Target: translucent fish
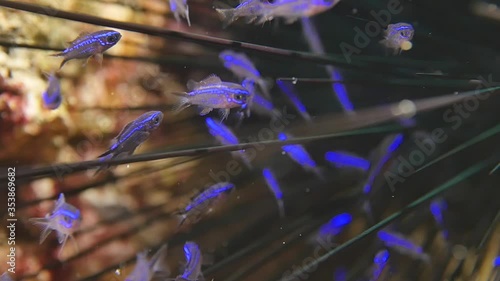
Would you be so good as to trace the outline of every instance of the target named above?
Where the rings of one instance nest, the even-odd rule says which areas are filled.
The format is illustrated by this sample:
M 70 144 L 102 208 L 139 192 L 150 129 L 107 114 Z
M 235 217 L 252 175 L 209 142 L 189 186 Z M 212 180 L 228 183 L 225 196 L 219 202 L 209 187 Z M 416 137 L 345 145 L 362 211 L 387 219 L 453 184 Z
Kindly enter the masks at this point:
M 223 27 L 225 28 L 241 17 L 246 17 L 246 22 L 251 23 L 256 20 L 260 16 L 261 16 L 264 11 L 269 3 L 267 1 L 255 0 L 248 0 L 244 1 L 240 1 L 240 4 L 236 8 L 224 9 L 216 9 L 216 10 L 220 17 L 223 23 Z
M 293 144 L 291 145 L 286 145 L 282 146 L 283 151 L 286 152 L 289 157 L 294 161 L 303 167 L 305 171 L 313 172 L 319 178 L 324 181 L 325 178 L 321 169 L 317 167 L 316 163 L 309 154 L 303 146 L 298 144 Z M 283 133 L 279 133 L 278 136 L 279 140 L 284 141 L 288 139 L 287 135 Z
M 6 271 L 5 273 L 3 273 L 0 277 L 0 281 L 14 281 Z
M 386 137 L 379 146 L 378 149 L 381 156 L 377 162 L 378 163 L 372 163 L 368 177 L 364 185 L 363 190 L 365 194 L 370 193 L 375 178 L 379 175 L 382 168 L 392 155 L 402 144 L 404 139 L 403 134 L 399 134 L 390 136 Z
M 335 216 L 326 223 L 321 226 L 316 233 L 313 238 L 310 242 L 318 241 L 322 240 L 323 241 L 328 238 L 332 238 L 336 236 L 342 232 L 344 228 L 352 222 L 352 216 L 348 213 L 343 213 Z
M 62 101 L 61 87 L 59 79 L 54 74 L 50 74 L 49 76 L 48 74 L 48 87 L 46 90 L 42 95 L 43 106 L 48 109 L 52 110 L 56 109 L 61 105 Z
M 179 221 L 179 226 L 183 225 L 187 219 L 191 225 L 199 221 L 203 217 L 208 214 L 212 212 L 214 207 L 225 199 L 226 195 L 232 191 L 234 187 L 233 183 L 225 182 L 221 182 L 223 183 L 218 183 L 208 188 L 197 195 L 191 199 L 191 201 L 183 210 L 178 213 L 180 222 Z
M 231 71 L 240 79 L 244 79 L 248 78 L 256 82 L 265 97 L 270 98 L 269 90 L 274 83 L 263 78 L 252 62 L 250 60 L 244 53 L 239 53 L 229 50 L 224 50 L 219 55 L 220 60 L 223 62 L 225 67 Z
M 336 151 L 336 152 L 330 151 L 325 154 L 325 159 L 331 163 L 338 168 L 343 168 L 350 167 L 363 170 L 363 171 L 367 171 L 370 167 L 370 162 L 364 158 L 353 155 L 348 153 Z
M 240 143 L 236 135 L 232 131 L 231 129 L 224 125 L 220 123 L 216 122 L 211 118 L 207 117 L 206 120 L 206 124 L 209 130 L 209 133 L 217 139 L 221 144 L 226 145 L 235 145 Z M 249 169 L 252 169 L 251 161 L 245 154 L 244 149 L 239 151 L 235 151 L 231 152 L 233 156 L 240 158 L 245 164 Z
M 411 256 L 415 258 L 421 259 L 426 262 L 430 260 L 429 256 L 423 252 L 423 250 L 420 246 L 416 245 L 399 233 L 395 233 L 386 231 L 379 231 L 378 234 L 379 239 L 388 247 L 393 249 L 403 254 Z
M 199 246 L 193 242 L 189 241 L 184 244 L 184 251 L 186 259 L 186 265 L 183 273 L 174 280 L 178 281 L 189 281 L 204 280 L 201 268 L 203 259 Z
M 148 138 L 152 131 L 158 128 L 163 118 L 163 113 L 159 111 L 152 111 L 145 113 L 133 121 L 127 124 L 118 135 L 118 136 L 113 139 L 110 149 L 103 153 L 97 158 L 103 158 L 103 160 L 107 160 L 132 155 L 139 145 L 141 145 Z M 97 169 L 96 174 L 105 169 L 109 168 L 109 164 Z
M 272 4 L 266 5 L 266 8 L 259 18 L 258 23 L 260 24 L 275 18 L 280 18 L 284 20 L 286 24 L 290 24 L 294 22 L 303 17 L 310 17 L 321 13 L 326 11 L 330 9 L 337 4 L 339 0 L 276 0 Z
M 289 99 L 299 113 L 305 120 L 310 121 L 311 121 L 311 118 L 305 106 L 300 100 L 294 89 L 290 84 L 283 81 L 277 81 L 277 84 L 280 89 Z
M 221 116 L 221 122 L 226 119 L 231 108 L 243 107 L 247 104 L 247 100 L 250 95 L 249 91 L 240 84 L 228 82 L 222 82 L 220 78 L 214 74 L 213 74 L 198 82 L 191 80 L 187 82 L 187 87 L 190 92 L 186 93 L 171 93 L 180 96 L 180 100 L 176 103 L 174 111 L 178 112 L 193 105 L 198 105 L 201 109 L 200 115 L 203 116 L 209 113 L 214 109 L 218 109 Z
M 384 33 L 384 39 L 379 42 L 387 48 L 393 49 L 393 55 L 399 54 L 403 50 L 407 51 L 407 50 L 411 49 L 412 45 L 411 41 L 413 37 L 414 33 L 414 29 L 412 25 L 407 23 L 399 23 L 395 24 L 389 24 L 387 28 Z
M 250 117 L 250 111 L 253 111 L 258 114 L 268 117 L 275 118 L 279 118 L 282 116 L 280 112 L 274 108 L 274 106 L 271 101 L 268 100 L 262 96 L 256 91 L 255 86 L 255 82 L 248 78 L 243 81 L 242 85 L 249 91 L 250 95 L 247 101 L 247 104 L 244 109 L 247 116 Z
M 111 30 L 104 30 L 93 33 L 81 33 L 76 39 L 69 43 L 69 47 L 59 53 L 51 55 L 65 58 L 63 59 L 59 69 L 63 67 L 66 62 L 73 59 L 89 59 L 94 56 L 101 66 L 104 52 L 118 43 L 122 36 L 119 32 Z M 84 65 L 86 65 L 86 61 Z
M 147 255 L 147 251 L 142 252 L 137 254 L 136 264 L 133 271 L 128 275 L 125 281 L 150 281 L 154 278 L 167 277 L 171 274 L 167 266 L 165 266 L 165 259 L 168 247 L 166 243 L 153 255 L 148 262 Z
M 388 250 L 384 249 L 378 252 L 375 256 L 373 261 L 374 263 L 374 267 L 371 281 L 375 281 L 378 280 L 383 271 L 387 264 L 388 260 L 390 256 Z
M 62 244 L 59 254 L 60 254 L 66 243 L 68 237 L 74 239 L 73 234 L 80 225 L 82 218 L 79 210 L 72 205 L 65 202 L 64 194 L 61 193 L 55 205 L 54 210 L 43 218 L 30 218 L 29 221 L 40 228 L 42 231 L 40 238 L 40 243 L 41 245 L 53 229 L 57 235 L 59 244 Z M 78 248 L 76 242 L 74 247 Z
M 266 168 L 264 169 L 263 170 L 263 175 L 266 182 L 268 186 L 273 193 L 277 201 L 280 217 L 285 217 L 285 212 L 283 198 L 283 194 L 279 186 L 279 184 L 273 173 L 272 173 L 270 169 Z
M 191 26 L 190 22 L 189 13 L 189 8 L 187 4 L 187 0 L 170 0 L 170 9 L 174 14 L 175 19 L 179 22 L 181 16 L 187 20 L 188 26 Z

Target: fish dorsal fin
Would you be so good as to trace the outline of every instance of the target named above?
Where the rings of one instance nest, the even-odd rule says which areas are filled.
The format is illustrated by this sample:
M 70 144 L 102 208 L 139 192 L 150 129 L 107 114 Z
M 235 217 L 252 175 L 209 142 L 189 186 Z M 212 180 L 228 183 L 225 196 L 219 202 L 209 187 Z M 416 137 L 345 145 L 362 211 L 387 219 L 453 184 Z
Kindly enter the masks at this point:
M 58 200 L 57 201 L 54 210 L 55 208 L 55 210 L 59 208 L 64 204 L 65 204 L 65 197 L 63 193 L 62 192 L 59 196 Z
M 193 90 L 198 88 L 212 84 L 215 84 L 222 83 L 221 79 L 215 74 L 212 74 L 210 75 L 199 82 L 194 82 L 196 81 L 190 80 L 188 81 L 187 86 L 189 90 Z
M 69 44 L 72 44 L 80 40 L 84 37 L 90 34 L 90 32 L 86 31 L 84 31 L 80 33 L 74 40 L 66 42 Z

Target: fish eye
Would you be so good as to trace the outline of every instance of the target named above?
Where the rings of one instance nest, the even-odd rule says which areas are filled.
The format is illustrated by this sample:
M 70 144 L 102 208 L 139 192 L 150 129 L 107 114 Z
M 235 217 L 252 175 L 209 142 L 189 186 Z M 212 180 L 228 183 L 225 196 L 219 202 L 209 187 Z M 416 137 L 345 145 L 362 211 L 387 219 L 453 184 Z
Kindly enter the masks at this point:
M 244 101 L 245 99 L 245 95 L 239 94 L 237 95 L 235 95 L 235 99 L 239 101 Z
M 155 117 L 153 120 L 154 124 L 158 124 L 159 122 L 159 117 Z
M 106 40 L 108 41 L 106 42 L 113 43 L 117 41 L 117 36 L 115 35 L 109 35 L 111 36 L 107 36 Z

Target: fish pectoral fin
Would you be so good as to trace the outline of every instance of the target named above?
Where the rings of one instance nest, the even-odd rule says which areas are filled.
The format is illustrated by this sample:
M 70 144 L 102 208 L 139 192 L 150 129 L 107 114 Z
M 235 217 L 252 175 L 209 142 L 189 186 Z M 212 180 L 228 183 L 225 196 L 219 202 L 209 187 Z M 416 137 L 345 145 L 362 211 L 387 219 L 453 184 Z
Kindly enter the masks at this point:
M 221 123 L 226 119 L 227 119 L 228 116 L 230 112 L 230 109 L 219 109 L 219 115 L 221 119 Z
M 201 116 L 207 115 L 209 113 L 214 109 L 207 107 L 206 108 L 202 108 L 202 109 L 199 114 Z
M 52 230 L 50 227 L 50 219 L 46 218 L 30 218 L 29 221 L 43 231 L 42 232 L 40 235 L 40 242 L 39 242 L 41 245 L 51 232 Z
M 101 68 L 102 68 L 103 56 L 103 54 L 101 53 L 97 53 L 99 54 L 94 55 L 95 60 L 96 60 Z

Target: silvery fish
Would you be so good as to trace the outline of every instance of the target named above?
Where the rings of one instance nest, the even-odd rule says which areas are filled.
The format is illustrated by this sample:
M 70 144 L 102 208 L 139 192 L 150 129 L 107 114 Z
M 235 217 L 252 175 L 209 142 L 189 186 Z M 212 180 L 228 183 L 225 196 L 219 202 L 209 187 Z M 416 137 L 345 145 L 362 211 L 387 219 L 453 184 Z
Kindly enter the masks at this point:
M 61 69 L 66 62 L 73 59 L 88 59 L 84 64 L 84 66 L 91 57 L 95 57 L 99 64 L 102 65 L 103 55 L 104 52 L 116 44 L 120 40 L 122 35 L 119 32 L 111 30 L 104 30 L 92 33 L 82 32 L 76 39 L 69 43 L 69 47 L 59 53 L 51 55 L 56 56 L 64 57 L 59 69 Z
M 306 17 L 310 17 L 318 14 L 330 9 L 337 4 L 340 0 L 278 0 L 268 5 L 263 9 L 258 21 L 257 20 L 258 25 L 276 18 L 283 18 L 286 24 L 290 24 L 296 21 L 301 18 Z
M 223 27 L 225 28 L 235 21 L 241 17 L 247 17 L 246 23 L 250 23 L 256 20 L 263 13 L 266 6 L 270 2 L 258 0 L 245 0 L 247 1 L 240 0 L 240 4 L 236 8 L 224 9 L 216 9 L 223 23 Z
M 181 226 L 187 219 L 191 225 L 199 221 L 205 215 L 212 212 L 215 205 L 219 203 L 225 199 L 226 195 L 234 189 L 234 184 L 226 182 L 222 182 L 214 185 L 208 188 L 197 195 L 191 199 L 191 201 L 183 210 L 178 213 L 180 221 L 178 226 Z
M 262 78 L 260 73 L 253 64 L 247 56 L 243 53 L 239 53 L 229 50 L 225 50 L 219 54 L 219 59 L 223 62 L 225 67 L 233 72 L 238 78 L 243 79 L 248 78 L 256 82 L 264 95 L 268 98 L 270 98 L 269 90 L 272 86 L 274 82 Z
M 54 74 L 50 74 L 49 76 L 48 74 L 48 86 L 45 92 L 42 94 L 43 106 L 48 109 L 52 110 L 56 109 L 60 106 L 62 102 L 61 87 L 59 79 Z
M 220 123 L 216 122 L 211 118 L 206 118 L 206 124 L 209 130 L 209 133 L 217 139 L 221 144 L 226 145 L 235 145 L 240 143 L 236 135 L 232 132 L 230 128 Z M 241 159 L 249 169 L 253 169 L 252 168 L 251 162 L 246 155 L 244 149 L 239 151 L 231 151 L 232 155 Z
M 239 84 L 228 82 L 222 82 L 220 78 L 214 74 L 213 74 L 198 82 L 191 80 L 187 82 L 187 87 L 190 92 L 186 93 L 171 93 L 182 97 L 175 106 L 174 112 L 178 112 L 193 105 L 198 105 L 201 109 L 200 115 L 203 116 L 209 113 L 214 109 L 219 109 L 221 120 L 221 122 L 226 119 L 231 108 L 243 107 L 247 104 L 247 100 L 250 95 L 249 91 Z
M 176 277 L 175 281 L 193 281 L 204 280 L 201 268 L 203 259 L 199 246 L 193 242 L 189 241 L 185 243 L 183 250 L 185 254 L 186 260 L 186 264 L 183 274 Z
M 399 23 L 395 24 L 389 24 L 387 28 L 384 32 L 384 39 L 379 42 L 387 48 L 392 49 L 394 55 L 401 53 L 402 50 L 409 50 L 412 46 L 411 41 L 414 35 L 414 29 L 412 25 L 407 23 Z
M 133 121 L 127 124 L 118 135 L 118 136 L 113 139 L 110 149 L 97 157 L 100 158 L 105 157 L 101 160 L 107 160 L 124 156 L 131 156 L 139 145 L 140 145 L 150 136 L 151 132 L 158 128 L 163 118 L 163 113 L 159 111 L 151 111 L 146 113 L 145 113 Z M 109 164 L 97 169 L 96 174 L 102 170 L 109 168 Z
M 153 255 L 149 261 L 147 259 L 147 251 L 142 252 L 137 254 L 137 258 L 135 267 L 133 271 L 129 274 L 125 281 L 149 281 L 155 278 L 164 277 L 168 277 L 170 273 L 169 269 L 165 266 L 164 266 L 167 249 L 167 245 L 165 244 Z
M 181 16 L 187 20 L 188 24 L 188 26 L 191 26 L 190 22 L 189 13 L 189 8 L 187 4 L 187 0 L 170 0 L 170 9 L 174 14 L 175 19 L 176 19 L 178 23 L 180 20 L 180 16 Z
M 75 207 L 65 202 L 65 197 L 61 192 L 52 213 L 46 215 L 45 218 L 30 218 L 29 221 L 43 230 L 40 237 L 40 245 L 54 229 L 58 238 L 58 242 L 62 244 L 59 254 L 64 247 L 68 237 L 74 239 L 73 234 L 80 225 L 82 218 L 79 210 Z M 75 246 L 77 247 L 75 241 Z

